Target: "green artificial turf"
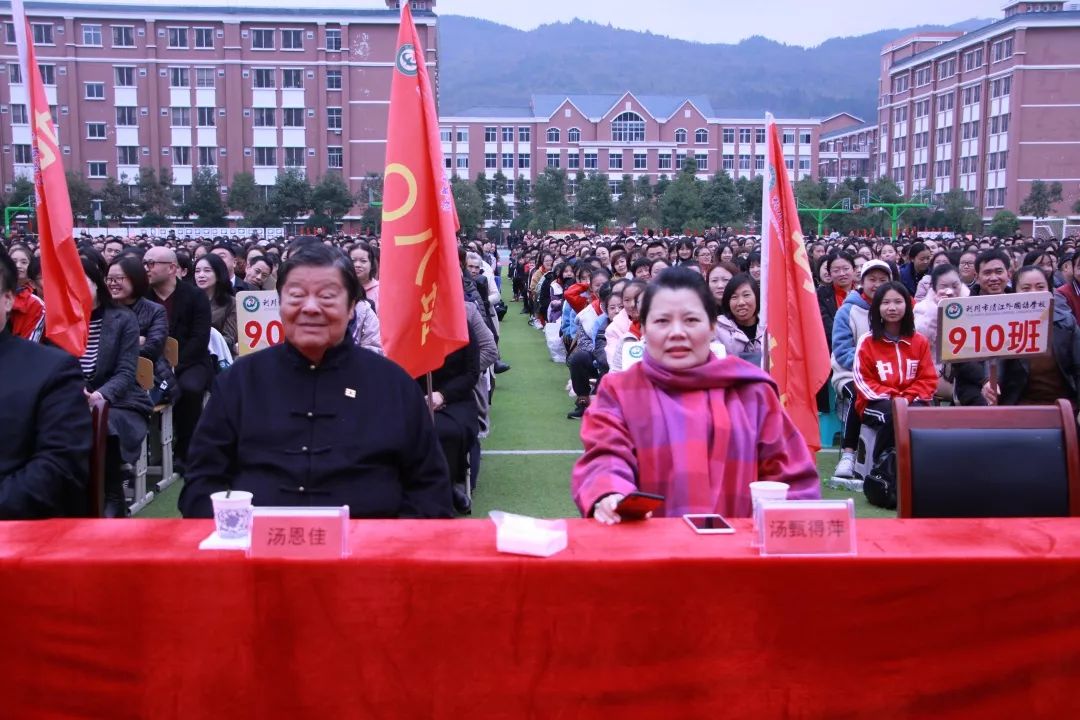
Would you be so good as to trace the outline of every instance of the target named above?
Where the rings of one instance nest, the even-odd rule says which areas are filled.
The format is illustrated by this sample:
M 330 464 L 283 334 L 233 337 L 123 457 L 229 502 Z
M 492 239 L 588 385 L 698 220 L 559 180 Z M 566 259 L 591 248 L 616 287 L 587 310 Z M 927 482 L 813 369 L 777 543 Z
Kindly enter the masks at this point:
M 580 451 L 580 421 L 565 419 L 574 404 L 566 389 L 568 373 L 564 364 L 551 361 L 541 332 L 528 325 L 520 303 L 510 302 L 507 294 L 509 309 L 501 325 L 500 348 L 503 360 L 511 364 L 511 370 L 496 377 L 496 388 L 491 413 L 491 434 L 481 442 L 483 451 Z M 496 454 L 482 457 L 479 483 L 474 495 L 473 517 L 484 517 L 490 510 L 495 509 L 541 517 L 572 517 L 578 514 L 570 497 L 569 478 L 576 456 L 567 454 L 531 455 Z M 142 518 L 178 517 L 176 503 L 182 483 L 178 481 L 137 516 Z M 858 517 L 895 517 L 895 513 L 870 506 L 861 493 L 851 493 L 823 488 L 825 498 L 854 497 Z M 829 477 L 839 458 L 836 449 L 825 449 L 818 454 L 817 463 L 820 477 Z

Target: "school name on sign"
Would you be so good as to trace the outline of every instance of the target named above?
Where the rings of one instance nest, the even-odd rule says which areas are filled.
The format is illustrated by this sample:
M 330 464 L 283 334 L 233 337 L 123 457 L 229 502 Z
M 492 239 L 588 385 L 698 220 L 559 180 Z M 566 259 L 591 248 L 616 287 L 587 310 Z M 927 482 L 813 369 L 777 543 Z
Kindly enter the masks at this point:
M 241 331 L 241 337 L 239 341 L 239 354 L 243 356 L 264 348 L 279 344 L 284 341 L 284 332 L 279 313 L 279 301 L 276 291 L 244 291 L 237 293 L 236 299 L 237 311 L 237 324 Z
M 1047 354 L 1050 347 L 1052 296 L 1049 292 L 1030 293 L 948 299 L 939 303 L 938 346 L 941 362 L 950 362 Z

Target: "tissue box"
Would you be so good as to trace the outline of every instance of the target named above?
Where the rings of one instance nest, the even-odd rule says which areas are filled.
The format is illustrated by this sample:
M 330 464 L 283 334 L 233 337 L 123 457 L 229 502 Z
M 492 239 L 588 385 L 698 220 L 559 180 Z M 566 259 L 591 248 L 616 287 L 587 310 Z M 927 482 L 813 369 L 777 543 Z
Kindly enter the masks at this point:
M 565 520 L 545 520 L 497 511 L 492 511 L 488 514 L 496 525 L 496 545 L 499 552 L 540 557 L 548 557 L 566 548 L 567 544 L 567 525 Z

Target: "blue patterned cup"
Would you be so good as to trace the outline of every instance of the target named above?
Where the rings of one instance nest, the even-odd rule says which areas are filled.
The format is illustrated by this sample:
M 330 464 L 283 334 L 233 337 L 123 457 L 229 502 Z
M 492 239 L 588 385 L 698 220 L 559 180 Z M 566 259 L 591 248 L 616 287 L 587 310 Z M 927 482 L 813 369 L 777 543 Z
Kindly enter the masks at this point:
M 216 528 L 219 537 L 223 539 L 233 539 L 249 537 L 252 523 L 252 505 L 253 493 L 243 491 L 233 491 L 229 493 L 223 491 L 211 494 Z

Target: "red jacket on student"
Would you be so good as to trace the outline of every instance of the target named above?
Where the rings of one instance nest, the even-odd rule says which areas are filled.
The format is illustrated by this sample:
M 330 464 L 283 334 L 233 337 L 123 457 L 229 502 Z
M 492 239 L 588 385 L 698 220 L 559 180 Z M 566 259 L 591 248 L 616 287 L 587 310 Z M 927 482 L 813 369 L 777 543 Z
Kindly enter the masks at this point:
M 857 392 L 856 403 L 857 411 L 861 414 L 872 401 L 904 396 L 909 402 L 916 400 L 931 401 L 937 386 L 938 376 L 928 340 L 917 331 L 910 337 L 902 337 L 897 340 L 883 338 L 877 341 L 869 331 L 859 339 L 853 364 L 853 375 Z
M 589 283 L 582 282 L 578 282 L 565 289 L 563 296 L 564 301 L 570 305 L 576 313 L 580 313 L 589 303 L 589 299 L 588 295 L 590 287 Z

